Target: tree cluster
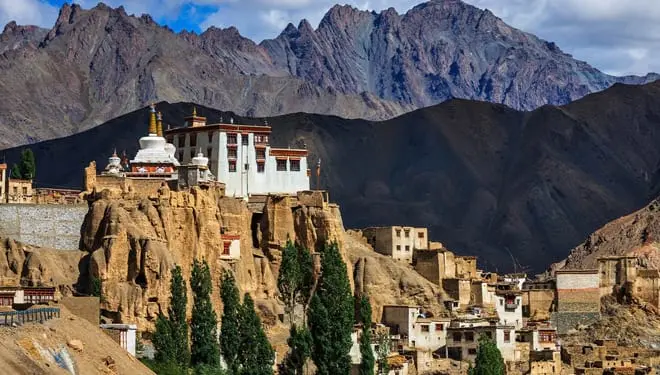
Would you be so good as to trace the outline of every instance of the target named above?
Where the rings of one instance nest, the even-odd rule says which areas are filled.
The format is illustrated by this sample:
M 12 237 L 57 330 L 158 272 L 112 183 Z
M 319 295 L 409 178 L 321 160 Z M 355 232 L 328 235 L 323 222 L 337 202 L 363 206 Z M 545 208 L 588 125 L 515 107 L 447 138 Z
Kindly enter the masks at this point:
M 10 172 L 13 179 L 26 179 L 30 180 L 35 178 L 36 172 L 36 163 L 34 155 L 31 149 L 27 148 L 29 149 L 24 149 L 21 153 L 21 160 L 18 164 L 14 164 Z
M 292 324 L 288 342 L 290 350 L 280 368 L 280 374 L 302 374 L 308 358 L 312 359 L 319 375 L 349 374 L 351 367 L 349 354 L 352 344 L 351 335 L 354 322 L 354 302 L 346 267 L 341 256 L 337 243 L 327 243 L 321 252 L 321 268 L 319 278 L 315 277 L 312 258 L 309 250 L 289 241 L 283 251 L 280 272 L 278 276 L 278 288 L 287 313 Z M 297 304 L 302 306 L 305 317 L 299 326 L 296 322 L 294 311 Z M 371 324 L 371 312 L 369 311 L 369 329 Z M 373 372 L 373 362 L 371 366 Z
M 223 277 L 221 288 L 221 296 L 224 306 L 220 338 L 217 333 L 217 317 L 211 304 L 212 282 L 209 266 L 206 261 L 195 260 L 192 269 L 190 284 L 193 295 L 193 304 L 189 335 L 186 317 L 187 292 L 181 269 L 178 265 L 172 272 L 170 309 L 167 317 L 160 313 L 157 321 L 153 341 L 156 351 L 155 362 L 147 363 L 158 374 L 181 374 L 210 375 L 228 374 L 235 375 L 269 375 L 273 374 L 274 352 L 265 334 L 260 320 L 256 312 L 252 298 L 246 294 L 241 305 L 238 289 L 232 275 L 227 272 Z M 222 368 L 221 357 L 226 362 L 226 371 Z

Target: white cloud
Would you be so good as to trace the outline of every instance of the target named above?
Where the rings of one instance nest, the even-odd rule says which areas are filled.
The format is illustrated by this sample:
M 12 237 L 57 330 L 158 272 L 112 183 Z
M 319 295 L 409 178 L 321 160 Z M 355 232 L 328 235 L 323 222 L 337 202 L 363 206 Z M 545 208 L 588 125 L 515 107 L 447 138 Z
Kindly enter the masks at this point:
M 57 8 L 37 0 L 0 0 L 0 19 L 1 27 L 11 21 L 15 21 L 20 25 L 37 25 L 41 26 L 53 23 L 58 13 Z
M 510 25 L 556 43 L 560 48 L 606 72 L 614 74 L 644 74 L 650 71 L 660 72 L 660 0 L 636 0 L 632 1 L 610 0 L 465 0 L 469 3 L 481 8 L 487 8 Z M 223 27 L 236 26 L 242 34 L 258 42 L 266 38 L 275 38 L 290 22 L 296 25 L 305 18 L 314 26 L 318 25 L 326 11 L 336 3 L 346 3 L 362 9 L 379 11 L 392 7 L 402 14 L 422 0 L 104 0 L 108 5 L 115 6 L 123 5 L 129 13 L 141 14 L 148 13 L 161 22 L 166 23 L 179 17 L 184 5 L 207 5 L 219 7 L 217 11 L 208 15 L 200 25 L 201 30 L 211 26 Z M 47 0 L 0 0 L 0 23 L 14 19 L 20 24 L 35 24 L 46 27 L 52 26 L 58 10 L 42 2 Z M 98 0 L 78 0 L 85 7 L 93 7 Z

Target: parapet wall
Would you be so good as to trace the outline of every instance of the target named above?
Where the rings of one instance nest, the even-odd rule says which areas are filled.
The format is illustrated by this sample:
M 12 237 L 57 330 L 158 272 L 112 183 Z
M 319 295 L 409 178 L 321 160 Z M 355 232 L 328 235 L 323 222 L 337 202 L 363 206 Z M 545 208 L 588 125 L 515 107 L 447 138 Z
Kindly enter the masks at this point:
M 81 227 L 88 210 L 87 204 L 69 204 L 65 205 L 47 204 L 0 204 L 0 237 L 12 238 L 25 244 L 48 248 L 63 250 L 79 250 L 80 233 Z
M 556 285 L 557 291 L 557 312 L 553 314 L 552 319 L 557 327 L 558 333 L 562 334 L 581 325 L 588 325 L 600 319 L 600 280 L 598 271 L 559 271 L 556 273 L 557 279 Z

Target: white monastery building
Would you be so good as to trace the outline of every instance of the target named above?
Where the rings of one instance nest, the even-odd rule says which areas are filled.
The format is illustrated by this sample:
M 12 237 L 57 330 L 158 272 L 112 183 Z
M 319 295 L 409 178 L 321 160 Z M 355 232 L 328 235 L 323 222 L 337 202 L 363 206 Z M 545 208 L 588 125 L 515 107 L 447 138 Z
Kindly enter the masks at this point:
M 165 132 L 167 140 L 175 146 L 177 159 L 183 164 L 190 164 L 193 158 L 200 153 L 207 157 L 209 170 L 220 181 L 226 184 L 226 196 L 247 197 L 251 195 L 263 195 L 271 193 L 292 194 L 310 189 L 310 174 L 307 161 L 308 151 L 304 149 L 278 148 L 271 147 L 269 140 L 272 128 L 266 125 L 246 125 L 234 124 L 232 119 L 229 123 L 207 124 L 205 117 L 198 116 L 195 108 L 192 115 L 185 118 L 184 127 L 172 129 Z

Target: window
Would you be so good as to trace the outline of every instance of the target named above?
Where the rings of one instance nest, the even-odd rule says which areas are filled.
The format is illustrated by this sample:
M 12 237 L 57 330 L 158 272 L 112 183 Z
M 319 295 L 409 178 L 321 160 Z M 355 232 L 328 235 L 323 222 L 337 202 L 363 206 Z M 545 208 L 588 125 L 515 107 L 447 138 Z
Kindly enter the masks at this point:
M 257 172 L 260 173 L 264 173 L 265 171 L 265 164 L 262 162 L 258 162 L 257 165 Z
M 237 158 L 237 149 L 232 147 L 230 149 L 228 146 L 227 150 L 227 154 L 229 159 L 233 158 L 233 159 Z
M 423 239 L 424 237 L 424 232 L 418 232 L 418 238 Z
M 400 229 L 396 229 L 396 237 L 401 237 L 401 231 Z
M 18 187 L 15 187 L 14 185 L 13 190 L 14 195 L 18 195 Z
M 276 170 L 279 171 L 287 171 L 287 160 L 283 159 L 277 159 L 276 162 L 277 162 L 276 166 Z
M 438 331 L 443 331 L 444 327 L 443 324 L 438 323 L 437 322 L 435 326 L 437 332 Z
M 196 146 L 196 142 L 197 134 L 195 133 L 190 133 L 189 136 L 190 147 L 194 148 Z
M 500 306 L 503 306 L 504 301 L 505 300 L 501 299 L 498 301 L 500 302 Z
M 421 332 L 429 332 L 429 325 L 421 325 Z
M 229 163 L 229 172 L 236 172 L 236 161 L 234 160 L 230 160 Z
M 504 342 L 508 343 L 509 341 L 510 343 L 510 331 L 508 330 L 504 330 Z
M 249 135 L 247 134 L 243 134 L 241 135 L 242 145 L 243 145 L 247 146 L 249 143 Z
M 453 332 L 452 338 L 454 342 L 460 342 L 462 338 L 460 332 L 455 332 L 454 334 Z
M 300 171 L 300 160 L 290 160 L 290 170 L 293 171 Z
M 27 187 L 22 187 L 22 191 L 23 195 L 27 195 L 28 194 L 28 190 Z
M 237 134 L 232 133 L 228 133 L 227 136 L 227 144 L 233 144 L 233 145 L 237 144 Z
M 224 242 L 223 247 L 222 255 L 230 255 L 230 250 L 231 242 Z
M 267 135 L 263 135 L 255 134 L 254 137 L 254 143 L 257 144 L 264 144 L 268 143 L 268 137 Z
M 474 332 L 465 332 L 465 340 L 469 342 L 475 341 L 474 340 Z
M 410 251 L 410 246 L 408 245 L 406 245 L 405 248 L 406 251 Z
M 476 355 L 477 353 L 477 349 L 475 348 L 468 348 L 468 354 L 471 355 Z
M 396 245 L 396 250 L 400 251 L 401 249 L 401 245 Z
M 258 148 L 254 151 L 256 151 L 256 159 L 265 159 L 266 157 L 265 149 L 263 148 Z
M 409 229 L 405 229 L 404 231 L 405 233 L 405 237 L 408 238 L 410 237 L 410 231 Z

